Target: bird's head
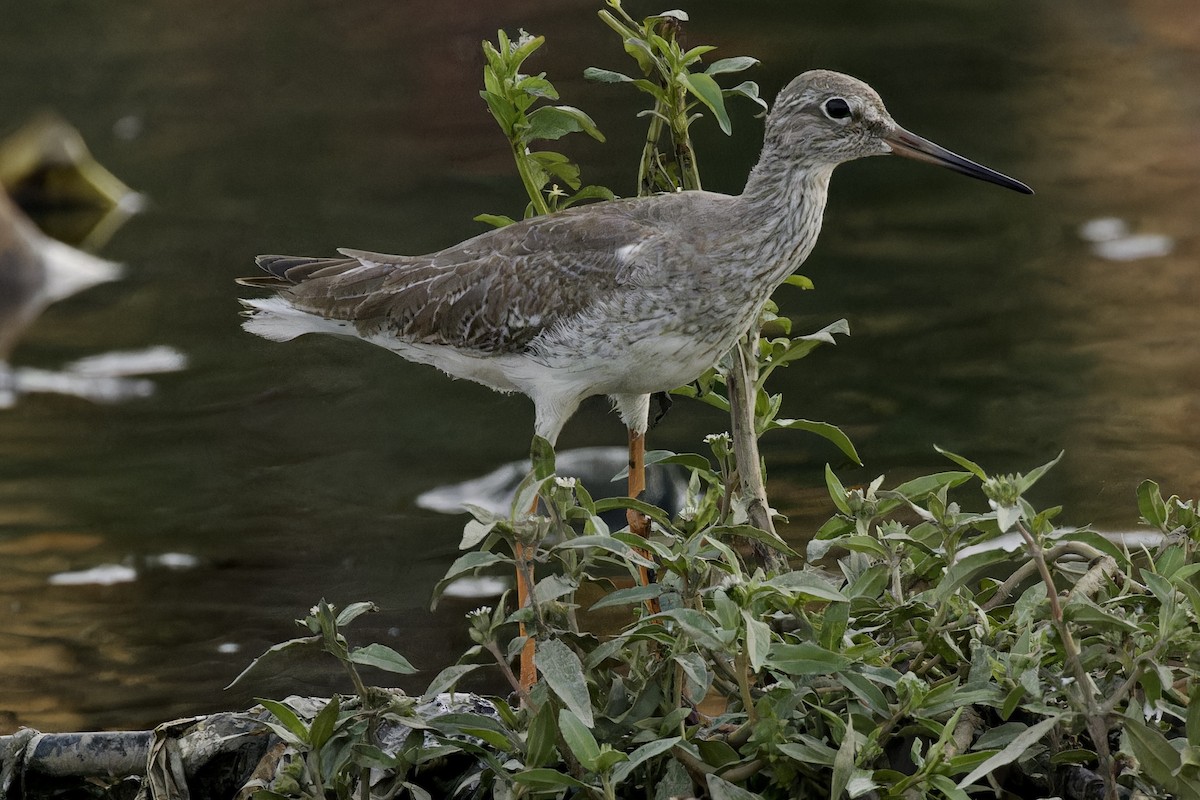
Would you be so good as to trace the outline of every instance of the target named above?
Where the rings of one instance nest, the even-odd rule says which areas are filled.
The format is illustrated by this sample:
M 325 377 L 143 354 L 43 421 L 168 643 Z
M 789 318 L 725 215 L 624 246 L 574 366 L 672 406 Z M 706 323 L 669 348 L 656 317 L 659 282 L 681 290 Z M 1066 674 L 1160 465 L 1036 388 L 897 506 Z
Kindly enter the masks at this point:
M 1023 183 L 962 157 L 900 127 L 891 117 L 878 94 L 864 82 L 843 74 L 825 70 L 813 70 L 802 74 L 790 82 L 780 93 L 767 119 L 766 141 L 790 157 L 805 164 L 831 166 L 867 156 L 894 154 L 942 166 L 960 173 L 1031 195 L 1033 191 Z

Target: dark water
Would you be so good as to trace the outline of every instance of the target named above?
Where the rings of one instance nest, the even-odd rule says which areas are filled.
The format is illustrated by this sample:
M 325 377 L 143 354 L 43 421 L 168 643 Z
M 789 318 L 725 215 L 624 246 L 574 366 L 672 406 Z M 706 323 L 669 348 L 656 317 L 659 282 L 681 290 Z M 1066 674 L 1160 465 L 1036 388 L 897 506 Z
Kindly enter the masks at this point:
M 290 622 L 322 595 L 336 603 L 372 598 L 385 610 L 369 619 L 360 641 L 386 640 L 428 671 L 415 688 L 467 644 L 459 622 L 476 601 L 449 601 L 431 615 L 426 597 L 455 554 L 462 520 L 415 508 L 420 491 L 477 475 L 526 452 L 533 413 L 524 398 L 501 397 L 361 344 L 311 338 L 278 346 L 239 331 L 234 281 L 260 252 L 330 253 L 337 245 L 413 254 L 438 249 L 482 230 L 470 217 L 482 211 L 517 214 L 524 203 L 503 144 L 479 102 L 480 39 L 523 26 L 551 40 L 539 61 L 568 101 L 589 111 L 609 136 L 608 145 L 573 144 L 588 179 L 631 194 L 640 129 L 633 92 L 583 83 L 584 66 L 625 67 L 619 48 L 588 2 L 308 3 L 180 4 L 157 1 L 9 3 L 0 22 L 0 128 L 13 128 L 37 108 L 54 107 L 82 130 L 100 160 L 153 202 L 108 244 L 103 255 L 128 264 L 128 277 L 48 310 L 14 355 L 14 364 L 47 367 L 104 351 L 166 344 L 189 355 L 189 370 L 159 377 L 154 398 L 113 406 L 33 394 L 0 417 L 0 730 L 23 724 L 50 730 L 143 727 L 175 716 L 243 705 L 254 695 L 331 691 L 327 673 L 301 670 L 226 693 L 221 688 L 261 649 L 294 633 Z M 1200 33 L 1187 2 L 1019 2 L 984 8 L 941 2 L 690 3 L 692 40 L 764 59 L 753 75 L 769 97 L 797 72 L 822 65 L 871 81 L 901 124 L 1035 186 L 1032 199 L 899 159 L 870 159 L 838 170 L 820 244 L 804 268 L 819 291 L 778 297 L 802 329 L 847 317 L 854 335 L 778 376 L 790 416 L 829 420 L 851 433 L 868 467 L 838 467 L 848 483 L 942 468 L 934 442 L 1000 470 L 1028 469 L 1067 449 L 1038 496 L 1067 506 L 1064 521 L 1119 529 L 1137 524 L 1133 488 L 1147 476 L 1188 497 L 1200 484 L 1199 407 L 1200 219 Z M 799 538 L 828 512 L 820 470 L 839 454 L 819 440 L 776 432 L 764 441 L 773 496 Z M 737 192 L 755 156 L 762 125 L 737 107 L 733 141 L 707 130 L 698 141 L 707 188 Z M 1076 232 L 1085 221 L 1120 216 L 1136 232 L 1171 236 L 1171 255 L 1125 261 L 1102 259 Z M 710 409 L 680 403 L 652 437 L 652 446 L 689 451 L 727 424 Z M 568 424 L 561 447 L 621 443 L 624 432 L 599 400 Z M 105 564 L 133 566 L 137 581 L 109 586 L 50 586 L 50 575 Z M 176 571 L 153 560 L 166 552 L 194 555 L 197 565 Z

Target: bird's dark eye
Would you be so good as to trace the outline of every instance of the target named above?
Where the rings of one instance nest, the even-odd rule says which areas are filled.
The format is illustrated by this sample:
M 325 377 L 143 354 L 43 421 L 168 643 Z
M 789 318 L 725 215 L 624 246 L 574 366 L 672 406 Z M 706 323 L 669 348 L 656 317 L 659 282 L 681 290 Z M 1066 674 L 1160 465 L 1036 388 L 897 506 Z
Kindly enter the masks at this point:
M 851 110 L 847 101 L 840 97 L 834 97 L 827 100 L 823 105 L 824 113 L 830 118 L 836 120 L 842 120 L 851 117 Z

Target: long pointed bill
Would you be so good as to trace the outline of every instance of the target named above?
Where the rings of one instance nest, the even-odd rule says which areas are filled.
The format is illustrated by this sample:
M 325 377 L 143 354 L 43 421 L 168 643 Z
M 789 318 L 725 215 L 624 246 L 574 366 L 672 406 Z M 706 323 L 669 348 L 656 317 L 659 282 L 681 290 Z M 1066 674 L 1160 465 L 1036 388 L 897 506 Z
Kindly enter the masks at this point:
M 962 174 L 1027 194 L 1034 194 L 1033 190 L 1025 184 L 956 154 L 924 138 L 898 127 L 884 139 L 895 154 L 916 160 L 941 166 Z

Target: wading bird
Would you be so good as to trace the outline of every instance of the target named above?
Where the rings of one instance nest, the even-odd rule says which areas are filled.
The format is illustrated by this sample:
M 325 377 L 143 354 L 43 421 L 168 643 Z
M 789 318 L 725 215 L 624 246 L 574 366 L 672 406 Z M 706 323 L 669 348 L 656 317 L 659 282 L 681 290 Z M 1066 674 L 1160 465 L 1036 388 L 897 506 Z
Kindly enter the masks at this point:
M 894 154 L 934 164 L 1023 193 L 1033 193 L 1025 184 L 961 157 L 896 125 L 876 92 L 859 79 L 819 69 L 801 74 L 783 89 L 767 117 L 762 155 L 739 196 L 695 190 L 598 203 L 521 221 L 425 256 L 399 256 L 344 249 L 336 259 L 261 255 L 256 264 L 269 275 L 243 280 L 244 284 L 277 290 L 272 298 L 243 300 L 248 312 L 244 329 L 273 341 L 285 341 L 310 332 L 354 337 L 499 391 L 525 393 L 535 406 L 535 433 L 552 443 L 585 397 L 607 395 L 629 430 L 630 464 L 641 462 L 651 394 L 687 384 L 716 363 L 751 328 L 774 289 L 803 263 L 818 237 L 832 171 L 841 163 L 868 156 Z M 532 653 L 522 658 L 522 681 L 534 681 Z M 523 604 L 528 589 L 518 568 L 518 595 Z

